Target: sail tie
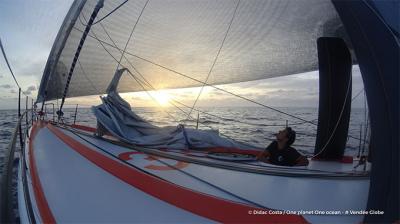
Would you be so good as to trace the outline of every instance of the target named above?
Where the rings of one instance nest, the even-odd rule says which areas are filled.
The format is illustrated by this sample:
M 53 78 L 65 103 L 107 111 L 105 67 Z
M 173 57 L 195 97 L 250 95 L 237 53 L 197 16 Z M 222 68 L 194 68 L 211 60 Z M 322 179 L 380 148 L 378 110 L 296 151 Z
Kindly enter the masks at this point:
M 181 131 L 182 130 L 183 135 L 185 142 L 187 146 L 187 149 L 192 149 L 192 145 L 191 145 L 189 140 L 187 134 L 185 127 L 183 124 L 179 124 L 178 127 Z

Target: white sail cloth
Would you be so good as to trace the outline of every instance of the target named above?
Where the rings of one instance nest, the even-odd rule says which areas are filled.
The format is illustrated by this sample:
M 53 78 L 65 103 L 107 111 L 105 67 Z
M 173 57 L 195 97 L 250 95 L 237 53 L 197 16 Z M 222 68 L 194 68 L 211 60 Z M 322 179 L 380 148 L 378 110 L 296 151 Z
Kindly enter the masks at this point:
M 318 69 L 316 41 L 319 37 L 342 37 L 347 40 L 344 28 L 330 0 L 254 0 L 250 1 L 214 0 L 191 1 L 185 0 L 142 0 L 128 1 L 121 5 L 121 1 L 105 1 L 88 33 L 79 55 L 79 62 L 73 70 L 72 79 L 68 78 L 72 63 L 90 16 L 99 0 L 80 1 L 76 0 L 67 15 L 56 39 L 45 68 L 38 95 L 38 102 L 62 98 L 66 83 L 70 81 L 67 97 L 104 94 L 109 80 L 111 80 L 117 64 L 128 68 L 137 75 L 142 77 L 156 89 L 161 89 L 203 86 L 206 79 L 209 85 L 234 83 L 294 74 Z M 130 77 L 125 76 L 119 87 L 119 92 L 143 91 L 142 86 Z
M 129 103 L 122 99 L 116 90 L 119 80 L 123 72 L 127 69 L 122 69 L 117 71 L 107 90 L 108 95 L 102 98 L 102 104 L 92 108 L 98 122 L 109 132 L 115 137 L 122 141 L 137 145 L 161 149 L 161 148 L 170 149 L 198 149 L 214 147 L 223 147 L 245 149 L 255 149 L 258 147 L 253 147 L 225 138 L 220 137 L 217 131 L 213 130 L 200 130 L 183 127 L 183 125 L 163 127 L 156 127 L 133 112 Z

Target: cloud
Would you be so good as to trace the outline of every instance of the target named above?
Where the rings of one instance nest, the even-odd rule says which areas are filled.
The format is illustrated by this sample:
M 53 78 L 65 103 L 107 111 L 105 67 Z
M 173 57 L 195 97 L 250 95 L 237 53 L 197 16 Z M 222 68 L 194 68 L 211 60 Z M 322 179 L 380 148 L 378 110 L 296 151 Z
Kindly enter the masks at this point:
M 29 86 L 26 91 L 35 91 L 36 90 L 36 86 L 32 85 L 33 86 Z
M 17 93 L 16 90 L 12 89 L 11 88 L 10 93 L 16 94 L 14 93 Z
M 8 89 L 12 88 L 12 86 L 8 84 L 2 84 L 4 85 L 0 85 L 0 88 Z
M 34 91 L 36 90 L 36 86 L 32 85 L 30 86 L 24 91 L 23 92 L 24 94 L 29 95 Z
M 3 78 L 5 76 L 1 75 L 0 74 L 0 78 Z

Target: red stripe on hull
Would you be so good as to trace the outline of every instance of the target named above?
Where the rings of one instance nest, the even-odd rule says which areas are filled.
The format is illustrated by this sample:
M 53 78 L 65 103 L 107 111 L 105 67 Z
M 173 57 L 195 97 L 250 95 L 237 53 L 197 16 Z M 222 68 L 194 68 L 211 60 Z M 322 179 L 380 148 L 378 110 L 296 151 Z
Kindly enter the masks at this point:
M 92 133 L 96 132 L 96 128 L 91 127 L 82 125 L 75 124 L 71 124 L 73 125 L 69 125 L 73 128 L 79 129 L 89 132 L 94 132 Z
M 37 122 L 35 122 L 32 128 L 30 137 L 29 146 L 29 160 L 30 172 L 32 180 L 33 189 L 36 201 L 39 211 L 43 223 L 56 223 L 55 219 L 51 211 L 47 201 L 41 185 L 40 179 L 37 173 L 37 169 L 33 150 L 33 142 L 38 130 L 44 127 L 45 123 L 41 121 Z
M 179 186 L 157 178 L 125 165 L 97 152 L 67 135 L 49 123 L 48 128 L 67 145 L 96 165 L 106 171 L 132 186 L 146 193 L 175 206 L 206 218 L 220 222 L 227 223 L 308 223 L 302 216 L 294 215 L 285 215 L 269 214 L 271 210 L 266 210 L 222 199 Z M 251 214 L 254 210 L 263 211 L 265 215 L 257 215 Z

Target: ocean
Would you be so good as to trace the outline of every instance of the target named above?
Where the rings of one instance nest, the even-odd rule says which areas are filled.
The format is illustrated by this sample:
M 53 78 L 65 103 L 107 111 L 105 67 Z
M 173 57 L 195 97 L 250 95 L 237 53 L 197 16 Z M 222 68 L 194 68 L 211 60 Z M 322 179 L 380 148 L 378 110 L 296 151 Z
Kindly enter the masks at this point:
M 257 107 L 220 107 L 216 108 L 200 108 L 198 109 L 207 113 L 192 112 L 192 117 L 197 118 L 199 115 L 199 129 L 211 129 L 218 130 L 220 135 L 259 147 L 266 147 L 274 138 L 274 133 L 285 127 L 286 121 L 297 133 L 297 137 L 293 146 L 305 155 L 312 155 L 314 149 L 317 126 L 294 119 L 280 113 L 263 108 Z M 189 119 L 183 112 L 175 108 L 134 108 L 134 111 L 139 115 L 157 126 L 175 126 L 180 123 L 187 125 L 185 126 L 195 128 L 197 122 Z M 8 145 L 17 120 L 17 110 L 0 110 L 0 166 L 2 170 L 5 151 Z M 349 136 L 345 153 L 347 155 L 357 155 L 360 143 L 360 141 L 352 137 L 360 138 L 360 125 L 364 126 L 365 120 L 365 112 L 363 108 L 352 108 L 349 129 Z M 277 108 L 280 110 L 302 118 L 317 123 L 318 113 L 318 108 Z M 78 110 L 76 122 L 82 124 L 95 127 L 97 121 L 90 108 L 78 108 Z M 74 113 L 75 108 L 68 108 L 64 110 L 65 116 L 67 118 Z M 73 118 L 68 118 L 66 122 L 73 122 Z M 52 118 L 52 114 L 48 114 L 48 119 Z

